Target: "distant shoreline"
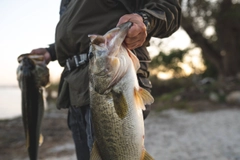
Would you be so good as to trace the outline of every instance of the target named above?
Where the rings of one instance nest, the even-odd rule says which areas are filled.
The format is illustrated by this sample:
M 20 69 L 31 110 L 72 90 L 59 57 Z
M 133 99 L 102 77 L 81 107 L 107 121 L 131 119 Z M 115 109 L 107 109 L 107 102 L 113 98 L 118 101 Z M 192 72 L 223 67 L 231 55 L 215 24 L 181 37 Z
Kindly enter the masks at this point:
M 23 116 L 21 115 L 17 115 L 19 116 L 15 116 L 7 118 L 0 118 L 0 122 L 6 121 L 10 121 L 21 118 Z
M 21 91 L 18 86 L 10 85 L 6 86 L 0 85 L 0 120 L 10 119 L 14 119 L 16 117 L 21 116 Z
M 0 89 L 5 88 L 19 88 L 19 86 L 14 84 L 10 85 L 1 84 L 0 87 Z

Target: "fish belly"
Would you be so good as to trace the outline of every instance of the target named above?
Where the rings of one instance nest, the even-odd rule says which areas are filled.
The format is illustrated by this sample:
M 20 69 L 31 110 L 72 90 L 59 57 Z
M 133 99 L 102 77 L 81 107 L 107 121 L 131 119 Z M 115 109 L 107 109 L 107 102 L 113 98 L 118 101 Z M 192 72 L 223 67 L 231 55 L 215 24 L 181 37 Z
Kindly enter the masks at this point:
M 144 128 L 143 123 L 142 112 L 137 110 L 137 109 L 131 101 L 128 102 L 128 106 L 129 106 L 127 115 L 123 119 L 118 116 L 115 109 L 113 99 L 111 93 L 105 95 L 101 95 L 92 90 L 91 91 L 91 100 L 92 98 L 91 107 L 92 109 L 94 130 L 96 141 L 100 155 L 103 160 L 111 159 L 118 160 L 138 160 L 140 159 L 143 146 Z M 128 96 L 130 100 L 133 98 Z

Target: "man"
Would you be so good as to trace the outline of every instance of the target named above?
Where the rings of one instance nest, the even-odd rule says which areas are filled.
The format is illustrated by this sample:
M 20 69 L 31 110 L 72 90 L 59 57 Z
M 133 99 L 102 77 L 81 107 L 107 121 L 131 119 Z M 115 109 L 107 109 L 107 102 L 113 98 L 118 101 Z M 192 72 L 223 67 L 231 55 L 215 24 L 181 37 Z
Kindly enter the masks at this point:
M 32 50 L 32 54 L 44 54 L 46 62 L 53 61 L 57 59 L 60 65 L 65 67 L 61 79 L 59 87 L 59 93 L 57 105 L 58 108 L 69 108 L 68 125 L 72 132 L 77 154 L 78 160 L 88 160 L 93 141 L 93 135 L 91 123 L 91 116 L 89 104 L 88 85 L 88 81 L 86 57 L 89 47 L 89 42 L 88 34 L 98 34 L 102 35 L 111 29 L 125 22 L 130 21 L 134 23 L 129 30 L 124 42 L 128 48 L 132 50 L 136 55 L 140 61 L 141 66 L 137 73 L 140 86 L 150 91 L 152 86 L 149 80 L 148 64 L 150 60 L 149 54 L 146 48 L 149 44 L 150 37 L 157 37 L 161 38 L 168 37 L 178 29 L 180 24 L 181 9 L 178 0 L 104 0 L 100 1 L 92 0 L 62 0 L 60 8 L 60 20 L 56 28 L 55 43 L 49 46 L 49 48 L 41 48 Z M 146 118 L 150 110 L 150 106 L 146 106 L 146 111 L 144 111 L 144 118 Z M 82 62 L 79 66 L 74 61 Z

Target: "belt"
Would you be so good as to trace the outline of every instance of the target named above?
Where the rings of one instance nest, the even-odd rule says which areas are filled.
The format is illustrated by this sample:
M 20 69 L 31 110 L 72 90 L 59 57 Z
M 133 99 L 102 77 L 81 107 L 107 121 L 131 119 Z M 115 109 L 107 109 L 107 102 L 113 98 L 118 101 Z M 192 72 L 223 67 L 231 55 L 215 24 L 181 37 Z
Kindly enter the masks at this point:
M 82 66 L 88 62 L 88 54 L 86 53 L 82 53 L 78 55 L 75 55 L 71 58 L 66 59 L 66 66 L 69 71 L 73 70 L 81 66 Z

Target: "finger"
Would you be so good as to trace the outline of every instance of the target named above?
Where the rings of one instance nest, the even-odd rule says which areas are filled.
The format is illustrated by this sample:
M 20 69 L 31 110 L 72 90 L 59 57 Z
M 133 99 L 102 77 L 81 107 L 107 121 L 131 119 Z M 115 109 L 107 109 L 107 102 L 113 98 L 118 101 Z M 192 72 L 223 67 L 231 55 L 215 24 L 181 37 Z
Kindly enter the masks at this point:
M 41 53 L 40 49 L 34 49 L 29 53 L 34 54 L 40 54 Z
M 44 54 L 46 51 L 46 49 L 42 48 L 37 48 L 39 49 L 34 49 L 29 53 L 34 54 Z
M 141 46 L 135 44 L 133 45 L 126 45 L 127 48 L 131 50 L 135 49 Z
M 126 44 L 132 44 L 136 43 L 141 40 L 141 39 L 137 37 L 132 37 L 134 38 L 130 37 L 126 37 L 124 41 L 125 41 Z
M 135 24 L 133 24 L 133 25 L 129 30 L 127 34 L 127 37 L 134 37 L 138 36 L 141 32 L 141 31 L 137 25 Z
M 35 49 L 31 51 L 30 54 L 36 54 L 36 49 Z
M 145 25 L 134 24 L 129 30 L 127 36 L 128 37 L 135 37 L 140 35 L 144 37 L 147 37 L 147 33 Z
M 139 47 L 143 45 L 144 42 L 141 40 L 139 40 L 133 43 L 125 43 L 126 47 L 130 49 L 134 49 Z
M 122 16 L 119 20 L 119 21 L 116 26 L 118 26 L 124 23 L 129 21 L 131 17 L 129 15 L 126 15 Z
M 146 33 L 140 33 L 136 36 L 132 37 L 127 36 L 125 39 L 125 42 L 128 44 L 133 43 L 137 43 L 135 42 L 141 41 L 143 43 L 146 39 Z

